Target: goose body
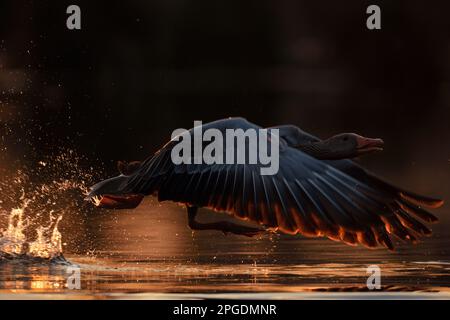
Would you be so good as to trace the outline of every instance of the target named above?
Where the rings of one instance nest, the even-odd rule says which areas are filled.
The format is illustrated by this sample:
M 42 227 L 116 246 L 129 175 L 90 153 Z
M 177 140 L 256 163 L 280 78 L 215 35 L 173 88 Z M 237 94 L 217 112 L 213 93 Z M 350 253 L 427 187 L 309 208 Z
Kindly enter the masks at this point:
M 278 126 L 280 143 L 278 172 L 273 175 L 260 175 L 260 164 L 174 164 L 171 160 L 171 152 L 177 142 L 172 140 L 150 157 L 139 163 L 133 162 L 129 168 L 122 162 L 121 175 L 101 182 L 93 186 L 88 198 L 96 199 L 99 206 L 114 208 L 135 208 L 146 195 L 156 195 L 159 201 L 172 201 L 187 204 L 190 228 L 202 230 L 213 229 L 251 236 L 263 230 L 274 230 L 293 235 L 298 234 L 311 237 L 326 237 L 352 245 L 361 244 L 368 247 L 384 246 L 393 250 L 392 235 L 409 242 L 415 242 L 421 235 L 429 235 L 432 231 L 422 222 L 434 222 L 438 219 L 423 207 L 437 208 L 443 204 L 441 200 L 419 195 L 397 187 L 379 178 L 350 159 L 370 151 L 379 150 L 383 142 L 379 139 L 369 139 L 353 134 L 342 134 L 324 141 L 293 126 Z M 262 228 L 252 228 L 226 222 L 202 224 L 194 220 L 199 206 L 230 214 L 240 219 L 252 221 L 259 224 Z M 261 127 L 242 118 L 231 118 L 216 121 L 203 125 L 203 130 L 213 128 L 223 132 L 227 129 L 261 129 Z

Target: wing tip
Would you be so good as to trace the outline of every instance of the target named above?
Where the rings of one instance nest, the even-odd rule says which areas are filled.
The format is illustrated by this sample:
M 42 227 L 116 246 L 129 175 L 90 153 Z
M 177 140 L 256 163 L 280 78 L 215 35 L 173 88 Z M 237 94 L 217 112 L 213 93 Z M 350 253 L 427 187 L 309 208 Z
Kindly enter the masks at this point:
M 411 202 L 422 205 L 432 208 L 438 208 L 444 205 L 444 200 L 440 199 L 423 196 L 407 192 L 400 192 L 400 196 L 404 199 Z

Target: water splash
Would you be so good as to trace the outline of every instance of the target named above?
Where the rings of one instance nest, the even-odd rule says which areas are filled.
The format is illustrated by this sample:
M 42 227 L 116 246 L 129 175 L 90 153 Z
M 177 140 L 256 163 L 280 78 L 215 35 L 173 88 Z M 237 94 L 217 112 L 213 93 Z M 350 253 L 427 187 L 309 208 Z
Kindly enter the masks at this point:
M 10 215 L 8 221 L 8 226 L 6 230 L 0 230 L 1 235 L 0 242 L 0 251 L 4 253 L 10 254 L 14 254 L 18 255 L 23 253 L 23 248 L 26 243 L 26 237 L 24 233 L 26 222 L 23 217 L 24 208 L 25 208 L 27 204 L 26 202 L 22 208 L 15 208 L 11 210 Z
M 0 262 L 5 260 L 10 261 L 16 259 L 27 259 L 43 261 L 64 261 L 62 235 L 59 229 L 59 225 L 65 215 L 72 214 L 79 209 L 79 202 L 87 192 L 87 188 L 93 176 L 93 168 L 86 170 L 78 164 L 79 159 L 75 153 L 69 150 L 55 156 L 50 159 L 37 161 L 35 165 L 18 169 L 13 176 L 3 175 L 0 184 L 0 225 L 7 226 L 0 229 Z
M 0 230 L 0 253 L 5 257 L 7 254 L 10 258 L 15 256 L 20 257 L 26 257 L 39 258 L 51 260 L 55 258 L 62 257 L 62 236 L 58 229 L 58 225 L 62 218 L 62 215 L 58 216 L 47 226 L 38 225 L 36 229 L 36 237 L 34 241 L 29 241 L 25 233 L 25 229 L 30 225 L 29 219 L 23 216 L 28 205 L 29 201 L 25 201 L 22 207 L 12 209 L 8 219 L 8 227 L 4 230 Z
M 51 259 L 62 255 L 62 236 L 58 229 L 58 225 L 61 220 L 63 216 L 61 215 L 56 218 L 56 222 L 52 223 L 47 226 L 38 226 L 36 230 L 37 234 L 37 238 L 29 244 L 29 249 L 28 254 L 32 256 L 48 259 Z M 49 233 L 50 229 L 52 231 Z

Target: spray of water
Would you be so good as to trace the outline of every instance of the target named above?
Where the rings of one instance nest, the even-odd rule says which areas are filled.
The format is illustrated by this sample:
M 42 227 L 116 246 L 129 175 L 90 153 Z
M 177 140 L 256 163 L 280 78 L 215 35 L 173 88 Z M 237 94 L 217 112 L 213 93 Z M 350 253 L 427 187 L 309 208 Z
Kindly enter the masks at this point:
M 95 173 L 93 168 L 87 168 L 80 165 L 80 159 L 72 150 L 66 150 L 49 159 L 37 161 L 35 165 L 21 168 L 11 175 L 3 175 L 0 184 L 0 223 L 6 226 L 0 229 L 0 259 L 7 257 L 10 260 L 16 257 L 21 259 L 28 258 L 46 260 L 63 259 L 63 249 L 62 234 L 58 228 L 65 215 L 79 208 L 79 202 L 87 192 L 87 187 L 94 178 Z

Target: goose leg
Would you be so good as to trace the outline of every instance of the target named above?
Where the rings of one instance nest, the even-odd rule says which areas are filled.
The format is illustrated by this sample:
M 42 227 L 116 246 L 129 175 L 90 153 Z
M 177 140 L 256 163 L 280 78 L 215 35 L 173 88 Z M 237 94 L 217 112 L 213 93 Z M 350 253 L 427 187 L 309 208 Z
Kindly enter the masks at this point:
M 264 230 L 257 228 L 249 227 L 233 223 L 226 221 L 222 221 L 210 223 L 201 223 L 196 221 L 195 218 L 199 207 L 193 206 L 187 206 L 188 218 L 188 223 L 189 227 L 193 230 L 216 230 L 221 231 L 225 234 L 232 233 L 238 235 L 242 235 L 252 237 L 264 231 Z

